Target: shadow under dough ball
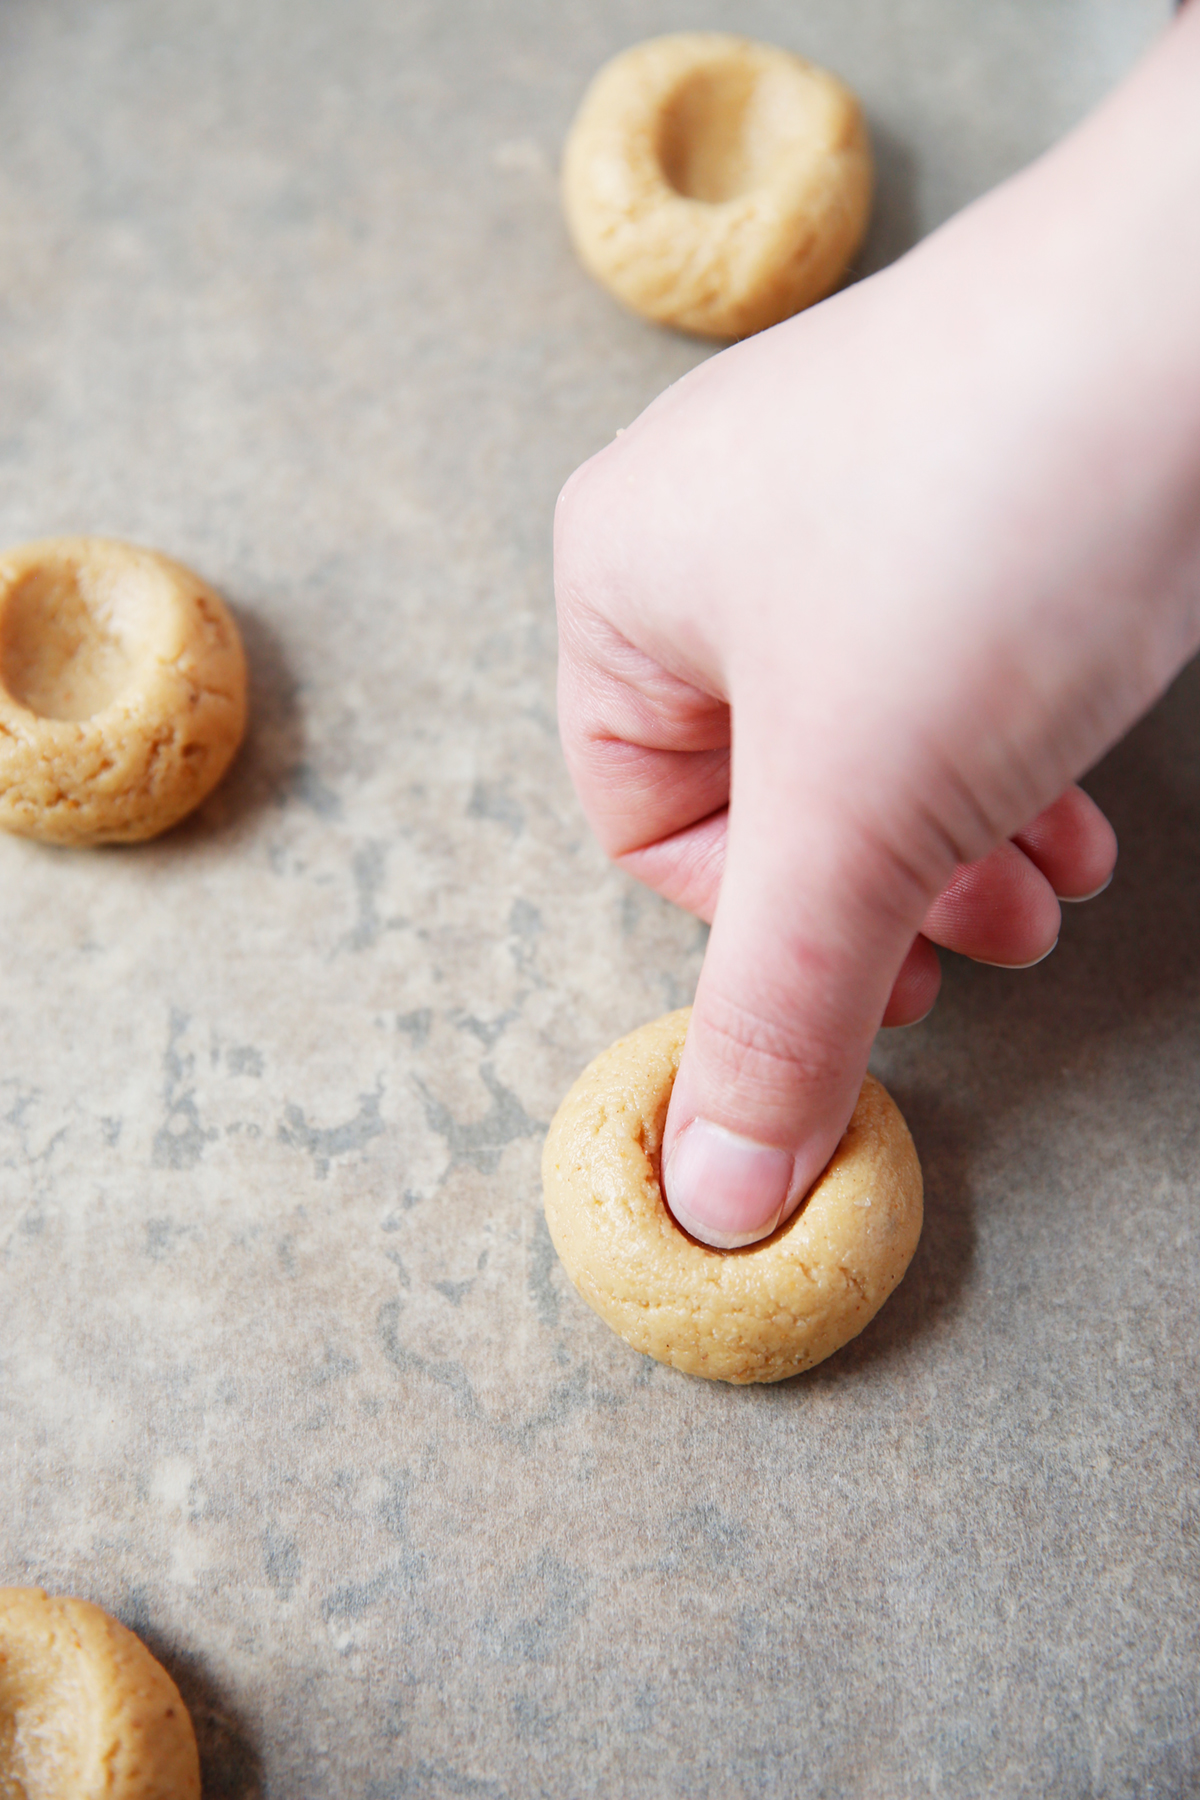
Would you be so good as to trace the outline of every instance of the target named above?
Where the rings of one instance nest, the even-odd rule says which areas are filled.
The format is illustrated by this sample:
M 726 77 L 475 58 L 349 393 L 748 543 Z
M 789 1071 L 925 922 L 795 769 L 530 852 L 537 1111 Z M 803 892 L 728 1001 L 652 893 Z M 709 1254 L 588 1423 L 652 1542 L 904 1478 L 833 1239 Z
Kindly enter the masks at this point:
M 867 1075 L 849 1126 L 831 1161 L 796 1213 L 767 1240 L 735 1251 L 712 1250 L 684 1233 L 667 1208 L 660 1185 L 659 1160 L 667 1112 L 691 1011 L 685 1008 L 640 1028 L 595 1059 L 571 1089 L 551 1124 L 542 1163 L 545 1212 L 554 1246 L 582 1297 L 634 1348 L 688 1373 L 739 1384 L 780 1380 L 809 1369 L 859 1334 L 898 1285 L 915 1251 L 922 1225 L 923 1183 L 917 1155 L 904 1120 L 883 1086 Z
M 159 553 L 106 539 L 63 538 L 29 544 L 0 555 L 0 827 L 22 835 L 72 845 L 144 840 L 169 829 L 203 800 L 224 774 L 243 736 L 246 716 L 246 666 L 237 627 L 220 597 L 194 574 Z
M 857 97 L 834 76 L 788 51 L 721 33 L 696 32 L 660 37 L 634 47 L 607 63 L 589 87 L 565 143 L 562 180 L 565 215 L 574 246 L 587 269 L 623 303 L 652 320 L 706 336 L 735 339 L 765 329 L 824 297 L 836 286 L 863 238 L 870 211 L 873 177 L 869 139 Z
M 0 1794 L 31 1800 L 200 1800 L 200 1774 L 197 1748 L 190 1717 L 173 1681 L 136 1636 L 89 1601 L 49 1596 L 37 1588 L 0 1588 Z

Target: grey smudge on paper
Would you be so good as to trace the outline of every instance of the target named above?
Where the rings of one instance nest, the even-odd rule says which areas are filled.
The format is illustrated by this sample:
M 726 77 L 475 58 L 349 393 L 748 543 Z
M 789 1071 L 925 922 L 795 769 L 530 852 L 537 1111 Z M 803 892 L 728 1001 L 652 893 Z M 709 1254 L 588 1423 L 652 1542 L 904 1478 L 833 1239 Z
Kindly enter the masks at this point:
M 543 924 L 539 909 L 524 897 L 518 897 L 514 902 L 509 915 L 508 926 L 509 932 L 520 938 L 530 941 L 541 935 Z
M 421 1047 L 428 1038 L 432 1021 L 432 1010 L 427 1007 L 396 1015 L 395 1025 L 397 1030 L 411 1037 L 415 1049 Z
M 528 1285 L 540 1322 L 550 1329 L 558 1325 L 560 1313 L 559 1297 L 552 1281 L 557 1258 L 543 1211 L 539 1209 L 536 1218 L 528 1272 Z
M 562 1709 L 549 1708 L 532 1696 L 518 1693 L 513 1699 L 510 1706 L 510 1715 L 518 1740 L 552 1744 L 561 1733 L 563 1721 Z
M 384 925 L 378 914 L 377 897 L 383 883 L 386 859 L 386 848 L 378 841 L 369 841 L 354 853 L 351 866 L 358 906 L 358 914 L 355 926 L 343 941 L 343 945 L 354 951 L 360 951 L 373 945 L 377 940 Z
M 407 1512 L 407 1498 L 411 1480 L 409 1472 L 405 1469 L 391 1473 L 385 1473 L 384 1477 L 389 1491 L 378 1507 L 378 1515 L 388 1531 L 400 1540 L 408 1542 L 409 1528 Z
M 630 1704 L 620 1721 L 621 1730 L 631 1733 L 640 1733 L 651 1729 L 655 1722 L 660 1706 L 660 1699 L 656 1690 L 646 1682 L 635 1691 Z
M 457 1395 L 471 1415 L 478 1414 L 480 1410 L 477 1398 L 463 1366 L 459 1362 L 445 1361 L 431 1362 L 400 1343 L 398 1333 L 401 1304 L 399 1298 L 383 1303 L 378 1314 L 377 1330 L 384 1353 L 396 1368 L 404 1372 L 420 1372 Z
M 534 966 L 538 939 L 543 931 L 543 922 L 539 909 L 523 897 L 518 897 L 511 908 L 508 923 L 508 930 L 514 942 L 509 946 L 518 972 L 539 987 L 545 988 L 545 980 Z
M 332 1157 L 364 1149 L 367 1143 L 386 1129 L 380 1115 L 381 1083 L 372 1094 L 360 1095 L 359 1111 L 354 1118 L 335 1127 L 321 1128 L 310 1126 L 302 1109 L 289 1101 L 285 1108 L 284 1120 L 279 1126 L 277 1135 L 280 1142 L 307 1152 L 312 1156 L 317 1179 L 326 1178 Z
M 459 1307 L 473 1285 L 473 1279 L 454 1281 L 446 1279 L 433 1282 L 434 1289 L 442 1295 L 455 1308 Z
M 271 1526 L 264 1533 L 264 1565 L 268 1581 L 280 1600 L 287 1601 L 301 1574 L 301 1561 L 294 1539 L 278 1534 Z
M 492 1097 L 492 1104 L 482 1119 L 465 1123 L 457 1121 L 447 1107 L 433 1095 L 418 1077 L 416 1083 L 422 1095 L 428 1124 L 446 1143 L 451 1156 L 450 1169 L 465 1163 L 486 1174 L 494 1171 L 504 1148 L 516 1140 L 542 1135 L 546 1129 L 545 1125 L 530 1118 L 515 1095 L 498 1081 L 491 1065 L 486 1063 L 480 1066 L 480 1076 Z
M 557 1427 L 573 1412 L 595 1404 L 620 1404 L 615 1397 L 590 1388 L 586 1366 L 577 1367 L 549 1396 L 542 1410 L 515 1426 L 489 1415 L 481 1405 L 463 1365 L 455 1360 L 427 1360 L 400 1341 L 399 1330 L 402 1302 L 399 1298 L 383 1303 L 377 1317 L 377 1336 L 385 1357 L 402 1375 L 420 1374 L 455 1393 L 468 1417 L 484 1420 L 503 1442 L 526 1450 L 543 1431 Z
M 492 783 L 476 780 L 467 807 L 468 816 L 497 822 L 507 827 L 515 837 L 521 833 L 525 820 L 524 810 L 508 791 L 509 782 Z
M 748 1558 L 747 1534 L 745 1527 L 732 1520 L 711 1502 L 704 1502 L 669 1517 L 664 1523 L 668 1547 L 656 1566 L 664 1573 L 705 1567 L 713 1574 L 734 1573 L 744 1568 Z
M 509 1623 L 498 1623 L 493 1614 L 481 1622 L 480 1636 L 501 1660 L 544 1662 L 555 1656 L 568 1634 L 588 1610 L 589 1598 L 585 1574 L 564 1563 L 546 1548 L 530 1563 L 513 1573 L 509 1586 L 517 1606 L 539 1609 Z
M 664 997 L 665 1006 L 668 1011 L 674 1011 L 691 1004 L 694 995 L 695 981 L 690 979 L 681 980 L 672 970 L 665 970 L 660 973 L 660 982 Z
M 145 1245 L 146 1253 L 152 1260 L 161 1261 L 169 1258 L 176 1239 L 184 1233 L 167 1217 L 150 1218 L 146 1223 L 146 1236 Z
M 179 1045 L 190 1023 L 188 1015 L 173 1006 L 169 1016 L 168 1045 L 163 1057 L 165 1117 L 153 1140 L 152 1159 L 155 1166 L 182 1169 L 192 1169 L 202 1157 L 205 1144 L 217 1136 L 216 1130 L 203 1128 L 196 1102 L 194 1088 L 189 1085 L 194 1067 L 194 1056 L 181 1054 Z
M 472 1014 L 461 1014 L 455 1017 L 455 1024 L 461 1029 L 471 1032 L 482 1044 L 485 1049 L 490 1050 L 510 1024 L 520 1016 L 518 1008 L 509 1008 L 496 1019 L 492 1021 L 485 1021 Z
M 13 1090 L 12 1104 L 9 1109 L 3 1116 L 3 1122 L 13 1127 L 21 1142 L 23 1150 L 25 1146 L 25 1115 L 29 1108 L 40 1096 L 40 1091 L 35 1089 L 22 1089 L 14 1078 L 7 1078 L 3 1084 Z
M 337 793 L 328 786 L 309 763 L 301 763 L 293 771 L 288 784 L 289 794 L 311 809 L 317 816 L 326 819 L 336 819 L 342 815 L 342 803 Z
M 38 1088 L 23 1089 L 15 1079 L 7 1078 L 0 1086 L 13 1089 L 13 1100 L 10 1109 L 2 1117 L 2 1122 L 12 1127 L 17 1141 L 17 1155 L 4 1157 L 4 1166 L 15 1168 L 49 1162 L 55 1149 L 68 1136 L 68 1127 L 64 1126 L 52 1135 L 40 1150 L 34 1151 L 31 1139 L 31 1130 L 26 1114 L 43 1095 Z
M 316 1387 L 333 1380 L 337 1380 L 357 1372 L 359 1365 L 356 1359 L 334 1350 L 332 1346 L 326 1344 L 323 1360 L 308 1377 L 308 1385 Z
M 418 1553 L 409 1552 L 397 1562 L 379 1571 L 364 1582 L 348 1584 L 336 1590 L 322 1602 L 321 1613 L 325 1621 L 341 1620 L 352 1621 L 360 1618 L 373 1608 L 385 1601 L 403 1596 L 425 1573 L 425 1558 Z
M 226 1065 L 232 1074 L 261 1078 L 264 1072 L 264 1062 L 261 1052 L 253 1046 L 245 1045 L 230 1047 L 225 1054 Z
M 370 1782 L 364 1792 L 364 1800 L 512 1800 L 512 1791 L 493 1781 L 466 1775 L 442 1761 L 434 1763 L 419 1760 L 400 1770 L 393 1776 Z

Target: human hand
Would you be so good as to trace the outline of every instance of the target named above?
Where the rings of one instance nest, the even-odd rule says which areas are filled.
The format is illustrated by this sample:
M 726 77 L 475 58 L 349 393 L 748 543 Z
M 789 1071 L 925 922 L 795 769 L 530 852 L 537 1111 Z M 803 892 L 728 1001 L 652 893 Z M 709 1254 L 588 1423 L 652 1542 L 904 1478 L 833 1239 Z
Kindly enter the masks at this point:
M 567 759 L 588 816 L 610 856 L 653 887 L 714 923 L 663 1143 L 664 1188 L 675 1216 L 698 1237 L 722 1247 L 756 1240 L 794 1210 L 832 1153 L 850 1116 L 877 1027 L 921 1018 L 937 996 L 936 943 L 985 961 L 1021 967 L 1048 954 L 1059 934 L 1059 899 L 1083 899 L 1107 883 L 1117 854 L 1112 829 L 1074 781 L 1154 699 L 1200 641 L 1200 218 L 1200 137 L 1193 98 L 1200 44 L 1193 8 L 1171 35 L 1191 45 L 1152 57 L 1108 108 L 1050 158 L 952 223 L 891 271 L 715 358 L 678 384 L 567 483 L 556 520 L 556 575 L 561 628 L 560 719 Z M 1112 268 L 1115 204 L 1127 254 Z M 1185 154 L 1165 173 L 1159 134 Z

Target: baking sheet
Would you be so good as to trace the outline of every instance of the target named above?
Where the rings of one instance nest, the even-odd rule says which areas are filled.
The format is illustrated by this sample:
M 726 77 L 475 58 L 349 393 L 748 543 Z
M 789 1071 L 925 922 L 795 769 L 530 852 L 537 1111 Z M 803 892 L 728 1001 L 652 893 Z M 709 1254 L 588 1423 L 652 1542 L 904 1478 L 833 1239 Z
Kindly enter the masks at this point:
M 0 541 L 93 530 L 159 545 L 216 584 L 238 612 L 252 662 L 253 732 L 233 776 L 192 822 L 154 846 L 80 854 L 0 841 L 0 1419 L 0 1576 L 93 1597 L 141 1632 L 178 1678 L 197 1721 L 208 1796 L 904 1796 L 1187 1796 L 1197 1789 L 1197 1052 L 1200 1047 L 1200 687 L 1195 669 L 1091 780 L 1123 838 L 1119 877 L 1103 900 L 1069 915 L 1057 955 L 1021 977 L 948 961 L 943 1000 L 926 1026 L 882 1041 L 874 1063 L 907 1112 L 927 1171 L 927 1231 L 907 1282 L 862 1337 L 806 1379 L 745 1392 L 685 1379 L 629 1352 L 572 1294 L 540 1221 L 539 1134 L 578 1068 L 620 1033 L 691 996 L 703 931 L 602 863 L 557 755 L 548 521 L 569 470 L 706 351 L 624 315 L 573 263 L 556 209 L 556 150 L 586 80 L 606 55 L 656 30 L 720 26 L 790 45 L 837 69 L 865 96 L 881 159 L 881 206 L 862 268 L 877 267 L 1064 131 L 1125 69 L 1168 11 L 1148 0 L 747 0 L 747 4 L 434 0 L 6 0 L 0 8 Z

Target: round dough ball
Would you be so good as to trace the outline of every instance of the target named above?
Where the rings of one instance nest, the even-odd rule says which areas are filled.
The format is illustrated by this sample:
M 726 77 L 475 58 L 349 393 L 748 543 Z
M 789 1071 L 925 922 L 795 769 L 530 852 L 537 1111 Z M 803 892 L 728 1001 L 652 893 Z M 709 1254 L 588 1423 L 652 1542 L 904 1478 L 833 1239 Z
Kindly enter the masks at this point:
M 78 1599 L 53 1597 L 36 1588 L 0 1588 L 0 1793 L 28 1800 L 200 1800 L 199 1760 L 191 1720 L 173 1680 L 132 1633 L 93 1604 Z
M 0 555 L 0 828 L 51 842 L 76 845 L 143 840 L 167 830 L 203 800 L 224 774 L 242 738 L 246 714 L 246 667 L 241 641 L 228 610 L 215 592 L 188 570 L 156 552 L 101 538 L 64 538 L 29 544 Z
M 621 300 L 647 318 L 705 336 L 741 338 L 778 322 L 827 295 L 840 279 L 863 238 L 870 210 L 873 178 L 869 141 L 858 100 L 837 78 L 788 51 L 722 33 L 698 32 L 658 37 L 616 56 L 593 80 L 569 133 L 563 160 L 563 195 L 568 228 L 583 264 Z
M 576 1081 L 552 1122 L 542 1163 L 546 1217 L 555 1247 L 581 1296 L 633 1347 L 685 1372 L 736 1383 L 778 1381 L 812 1367 L 859 1333 L 899 1283 L 915 1251 L 922 1224 L 922 1178 L 916 1152 L 901 1114 L 880 1083 L 867 1075 L 848 1129 L 827 1168 L 797 1212 L 766 1241 L 729 1252 L 701 1245 L 678 1226 L 665 1204 L 659 1180 L 659 1159 L 667 1111 L 691 1010 L 685 1008 L 640 1028 L 599 1056 Z

